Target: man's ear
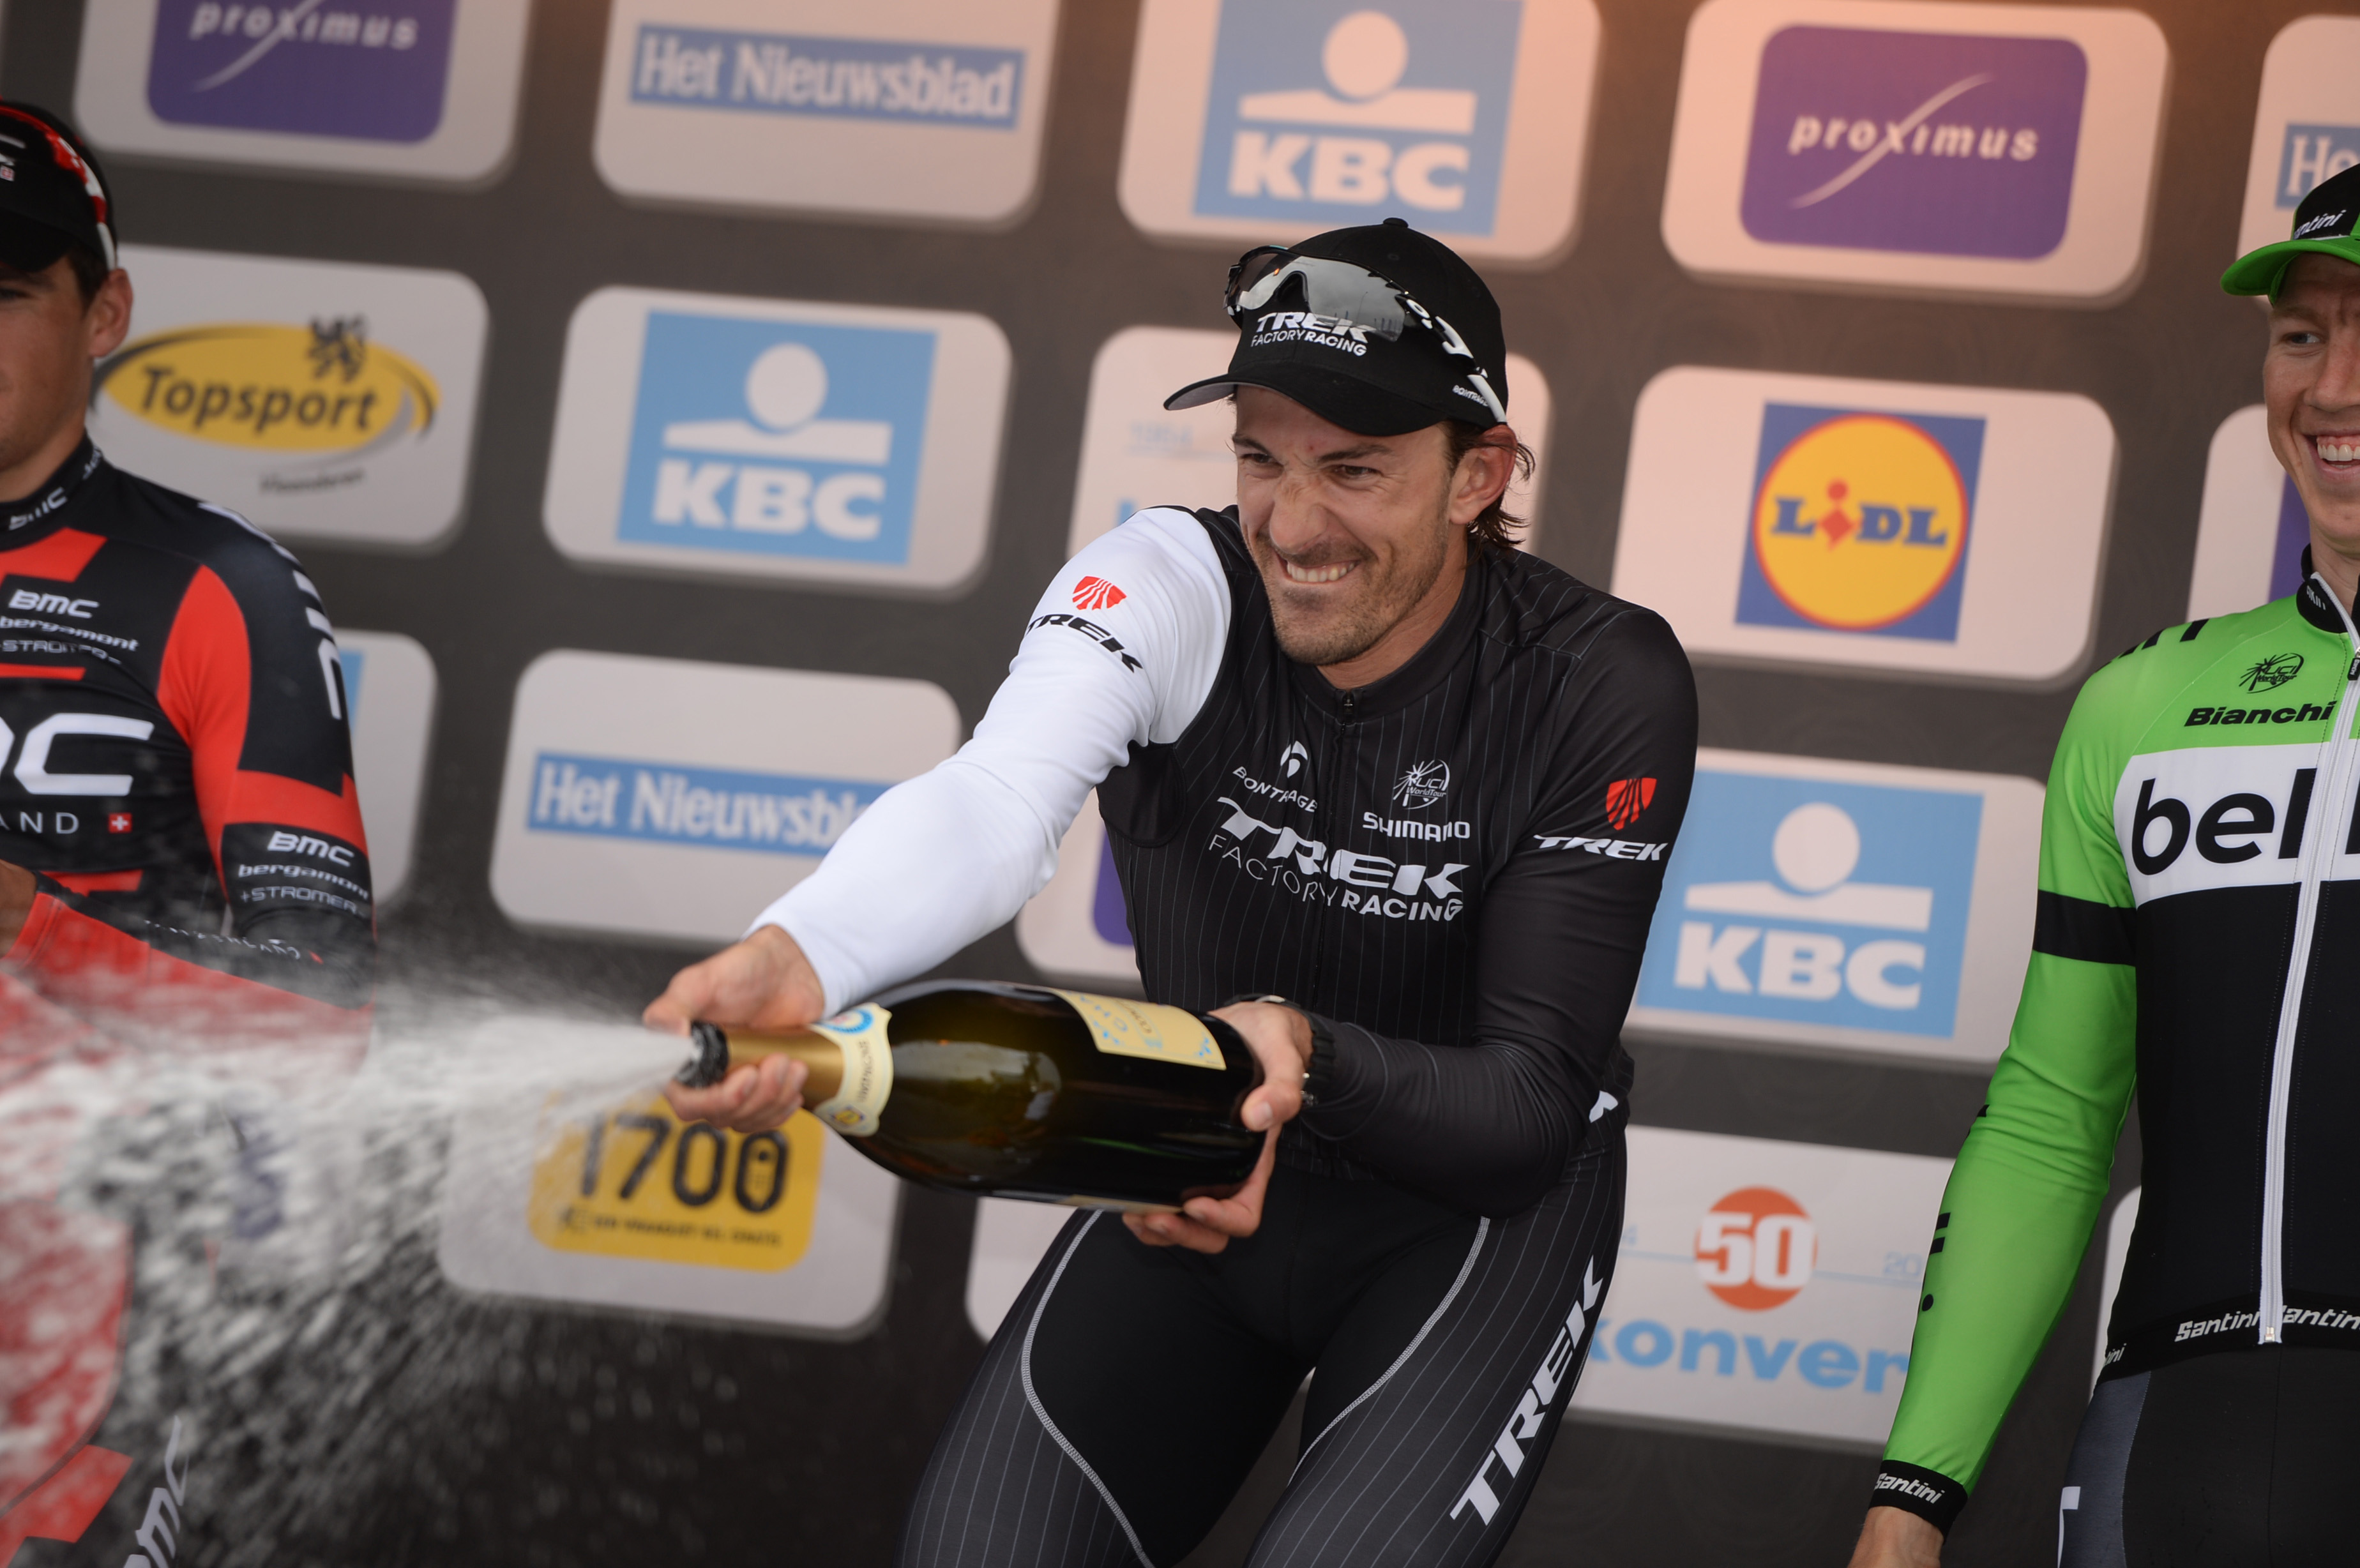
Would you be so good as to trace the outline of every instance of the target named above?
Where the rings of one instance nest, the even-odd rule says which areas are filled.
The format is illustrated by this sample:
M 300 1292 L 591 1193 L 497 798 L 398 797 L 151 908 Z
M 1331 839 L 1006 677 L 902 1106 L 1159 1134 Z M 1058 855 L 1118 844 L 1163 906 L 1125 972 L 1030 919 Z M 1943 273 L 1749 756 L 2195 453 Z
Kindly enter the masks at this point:
M 92 360 L 103 359 L 118 349 L 128 335 L 135 297 L 127 272 L 118 267 L 107 275 L 85 309 L 86 347 Z

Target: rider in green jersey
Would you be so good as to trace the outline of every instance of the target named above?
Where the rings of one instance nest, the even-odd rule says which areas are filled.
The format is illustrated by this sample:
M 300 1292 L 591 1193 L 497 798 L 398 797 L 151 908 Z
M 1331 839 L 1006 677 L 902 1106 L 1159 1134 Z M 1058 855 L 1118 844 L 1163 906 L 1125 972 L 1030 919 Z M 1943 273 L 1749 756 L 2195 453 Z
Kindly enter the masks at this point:
M 2137 1091 L 2144 1152 L 2142 1203 L 2107 1335 L 2104 1369 L 2082 1424 L 2060 1502 L 2063 1564 L 2307 1563 L 2350 1560 L 2341 1495 L 2360 1444 L 2360 641 L 2354 621 L 2360 545 L 2360 168 L 2328 180 L 2300 203 L 2290 239 L 2240 258 L 2222 286 L 2272 300 L 2264 382 L 2270 441 L 2308 508 L 2311 536 L 2299 591 L 2257 609 L 2158 631 L 2098 670 L 2082 688 L 2057 751 L 2045 808 L 2035 944 L 2011 1040 L 1949 1182 L 1931 1249 L 1906 1388 L 1853 1568 L 1930 1565 L 1984 1466 L 1996 1430 L 2068 1301 L 2104 1195 L 2120 1127 Z

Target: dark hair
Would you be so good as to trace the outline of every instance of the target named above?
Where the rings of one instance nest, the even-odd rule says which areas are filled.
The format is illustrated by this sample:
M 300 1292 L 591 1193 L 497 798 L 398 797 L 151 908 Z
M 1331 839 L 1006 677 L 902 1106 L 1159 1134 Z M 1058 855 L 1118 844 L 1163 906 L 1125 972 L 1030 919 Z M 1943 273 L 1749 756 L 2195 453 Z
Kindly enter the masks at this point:
M 1501 549 L 1513 548 L 1515 542 L 1511 530 L 1522 528 L 1526 520 L 1504 510 L 1505 486 L 1501 496 L 1485 508 L 1470 525 L 1470 534 L 1476 539 Z M 1480 446 L 1502 444 L 1487 440 L 1489 429 L 1468 421 L 1450 419 L 1443 421 L 1448 463 L 1453 472 L 1464 457 Z M 1520 441 L 1513 442 L 1513 468 L 1510 484 L 1531 479 L 1537 459 L 1531 449 Z
M 60 259 L 66 261 L 75 282 L 83 308 L 86 311 L 110 273 L 104 260 L 93 249 L 77 242 L 71 242 L 65 246 Z M 0 279 L 28 276 L 14 268 L 0 263 Z

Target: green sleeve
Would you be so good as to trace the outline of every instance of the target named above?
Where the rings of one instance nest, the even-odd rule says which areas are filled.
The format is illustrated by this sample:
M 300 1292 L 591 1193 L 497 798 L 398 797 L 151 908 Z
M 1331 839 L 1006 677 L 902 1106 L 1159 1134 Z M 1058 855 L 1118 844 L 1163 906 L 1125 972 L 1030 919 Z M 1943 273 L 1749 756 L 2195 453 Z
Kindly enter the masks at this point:
M 2008 1045 L 1950 1175 L 1928 1260 L 1907 1384 L 1885 1456 L 1973 1488 L 2001 1423 L 2069 1299 L 2107 1188 L 2115 1148 L 2135 1083 L 2136 974 L 2131 963 L 2132 898 L 2112 820 L 2113 795 L 2124 759 L 2110 736 L 2129 672 L 2108 669 L 2086 684 L 2060 743 L 2045 800 L 2035 946 Z

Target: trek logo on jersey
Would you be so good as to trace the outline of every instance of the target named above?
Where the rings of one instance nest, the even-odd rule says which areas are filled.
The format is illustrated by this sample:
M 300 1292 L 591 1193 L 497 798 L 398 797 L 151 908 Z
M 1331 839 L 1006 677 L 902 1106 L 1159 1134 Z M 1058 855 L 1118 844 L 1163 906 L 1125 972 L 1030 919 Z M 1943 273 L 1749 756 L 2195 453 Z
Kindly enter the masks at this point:
M 370 339 L 367 317 L 358 313 L 313 319 L 302 325 L 248 322 L 175 327 L 132 342 L 97 366 L 93 394 L 145 424 L 185 439 L 231 448 L 334 463 L 424 436 L 435 420 L 442 396 L 434 379 L 416 360 Z M 294 489 L 316 488 L 309 471 L 278 477 L 276 485 Z
M 1491 1451 L 1485 1454 L 1471 1482 L 1454 1504 L 1448 1516 L 1455 1519 L 1471 1505 L 1480 1522 L 1488 1523 L 1497 1512 L 1501 1502 L 1488 1477 L 1495 1464 L 1502 1467 L 1505 1479 L 1513 1481 L 1528 1454 L 1527 1449 L 1555 1405 L 1557 1394 L 1579 1376 L 1575 1361 L 1590 1331 L 1588 1314 L 1596 1309 L 1601 1290 L 1593 1258 L 1585 1264 L 1581 1294 L 1551 1343 Z
M 1071 595 L 1075 606 L 1081 610 L 1102 610 L 1122 603 L 1127 596 L 1121 588 L 1109 581 L 1094 576 L 1086 576 L 1077 582 Z
M 906 561 L 934 357 L 934 335 L 923 332 L 761 321 L 657 311 L 649 314 L 619 537 L 727 550 L 807 555 L 899 564 Z
M 2280 211 L 2292 212 L 2311 191 L 2325 180 L 2360 164 L 2360 125 L 2290 122 L 2285 126 L 2276 181 L 2273 186 L 2273 205 Z
M 1940 1036 L 1953 1032 L 1983 805 L 1977 794 L 1699 769 L 1686 830 L 1668 865 L 1637 992 L 1642 1006 Z
M 881 40 L 794 36 L 642 24 L 638 31 L 631 69 L 630 99 L 638 103 L 747 112 L 1013 128 L 1021 106 L 1024 58 L 1022 50 Z
M 1762 50 L 1741 209 L 1745 232 L 1767 243 L 2025 259 L 2046 256 L 2061 244 L 2067 227 L 2089 64 L 2081 46 L 2069 38 L 1938 34 L 1796 25 L 1774 34 Z
M 2263 745 L 2216 744 L 2131 757 L 2114 790 L 2114 817 L 2136 901 L 2220 887 L 2291 883 L 2299 879 L 2310 833 L 2333 823 L 2337 803 L 2325 798 L 2320 785 L 2320 749 L 2316 744 Z M 2314 705 L 2299 710 L 2324 718 L 2333 710 Z M 2340 845 L 2344 855 L 2360 855 L 2360 843 Z
M 1633 824 L 1652 802 L 1657 781 L 1653 778 L 1633 778 L 1614 781 L 1608 786 L 1605 806 L 1609 826 L 1619 832 Z
M 1078 615 L 1054 612 L 1038 616 L 1027 624 L 1027 631 L 1045 626 L 1056 626 L 1074 630 L 1097 644 L 1120 661 L 1125 669 L 1134 671 L 1143 671 L 1143 664 L 1133 655 L 1107 629 Z
M 421 142 L 442 124 L 458 0 L 311 0 L 307 4 L 224 4 L 211 0 L 157 0 L 146 100 L 156 118 L 168 123 L 408 143 Z
M 1738 622 L 1955 641 L 1984 426 L 1980 419 L 1833 409 L 1770 402 L 1764 410 L 1749 543 L 1739 581 Z
M 1466 895 L 1456 878 L 1471 867 L 1463 863 L 1400 862 L 1389 857 L 1330 845 L 1289 828 L 1263 822 L 1238 801 L 1225 796 L 1218 802 L 1229 810 L 1208 841 L 1207 851 L 1235 866 L 1251 879 L 1300 899 L 1365 915 L 1412 921 L 1451 920 L 1466 908 Z
M 1714 1297 L 1741 1311 L 1760 1312 L 1786 1304 L 1808 1283 L 1817 1257 L 1817 1231 L 1808 1214 L 1794 1198 L 1773 1187 L 1755 1186 L 1731 1192 L 1715 1203 L 1700 1222 L 1694 1246 L 1699 1277 Z
M 1195 210 L 1323 227 L 1372 221 L 1385 211 L 1400 211 L 1420 228 L 1444 234 L 1488 233 L 1494 220 L 1523 5 L 1513 3 L 1470 7 L 1432 0 L 1390 0 L 1380 9 L 1351 0 L 1222 0 L 1199 159 Z
M 823 855 L 889 784 L 770 775 L 739 770 L 623 761 L 544 752 L 536 758 L 527 822 L 535 831 L 586 833 L 810 856 Z
M 1394 783 L 1392 797 L 1396 804 L 1406 810 L 1421 810 L 1445 799 L 1451 785 L 1450 770 L 1446 761 L 1437 760 L 1415 764 Z

